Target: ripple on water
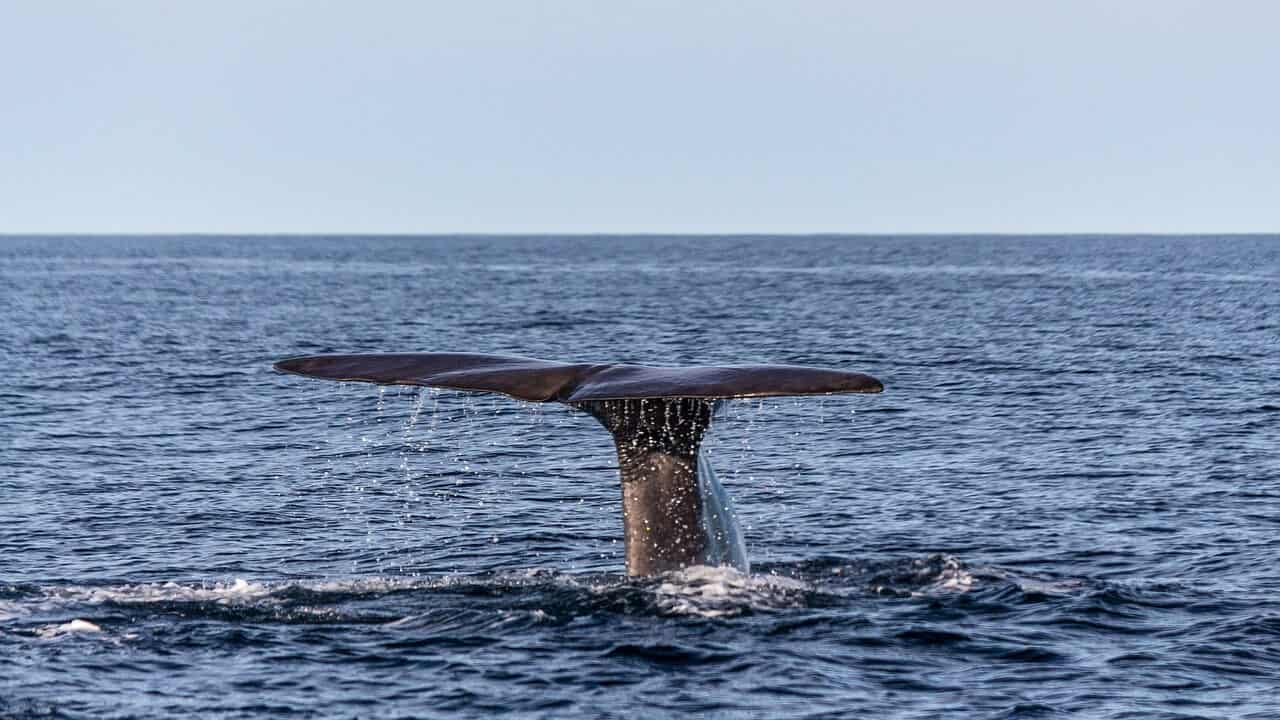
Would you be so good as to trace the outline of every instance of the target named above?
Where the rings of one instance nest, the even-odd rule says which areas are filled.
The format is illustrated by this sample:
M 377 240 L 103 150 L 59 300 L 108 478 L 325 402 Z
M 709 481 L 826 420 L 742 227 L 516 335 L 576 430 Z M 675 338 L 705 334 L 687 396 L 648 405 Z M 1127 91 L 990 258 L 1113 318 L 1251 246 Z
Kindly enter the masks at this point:
M 1280 464 L 1275 437 L 1280 248 L 1277 238 L 966 238 L 0 238 L 0 343 L 6 367 L 0 403 L 0 716 L 529 716 L 1270 718 L 1280 716 L 1276 502 Z M 269 362 L 291 354 L 400 350 L 473 350 L 554 358 L 683 364 L 781 362 L 847 367 L 879 376 L 889 389 L 880 397 L 729 404 L 706 446 L 742 517 L 753 575 L 697 569 L 661 578 L 624 578 L 614 454 L 597 426 L 568 411 L 450 395 L 311 384 L 272 374 Z

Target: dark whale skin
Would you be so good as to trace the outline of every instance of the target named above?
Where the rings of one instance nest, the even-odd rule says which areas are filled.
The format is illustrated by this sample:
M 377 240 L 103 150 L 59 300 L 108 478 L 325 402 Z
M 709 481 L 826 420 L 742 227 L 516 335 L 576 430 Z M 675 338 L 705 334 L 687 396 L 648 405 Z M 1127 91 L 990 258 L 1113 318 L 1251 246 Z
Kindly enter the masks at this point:
M 276 370 L 323 379 L 404 385 L 412 385 L 500 393 L 525 401 L 575 403 L 583 401 L 664 397 L 725 398 L 880 392 L 884 385 L 869 375 L 838 370 L 788 365 L 745 365 L 670 367 L 620 364 L 561 363 L 527 358 L 463 353 L 377 353 L 303 356 L 275 362 Z

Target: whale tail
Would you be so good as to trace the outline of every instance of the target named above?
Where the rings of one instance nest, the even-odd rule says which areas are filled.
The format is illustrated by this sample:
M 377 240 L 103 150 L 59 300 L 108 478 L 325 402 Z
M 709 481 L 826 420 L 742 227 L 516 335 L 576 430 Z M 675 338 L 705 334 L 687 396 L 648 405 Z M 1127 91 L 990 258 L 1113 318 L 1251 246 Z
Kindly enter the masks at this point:
M 675 368 L 614 364 L 565 364 L 524 358 L 452 353 L 405 354 L 323 355 L 288 359 L 275 364 L 276 370 L 324 379 L 438 387 L 499 393 L 534 402 L 559 401 L 595 417 L 613 437 L 619 463 L 627 572 L 631 575 L 649 575 L 701 564 L 725 564 L 746 571 L 748 567 L 735 514 L 701 447 L 719 400 L 740 397 L 881 392 L 881 382 L 863 374 L 807 367 L 764 365 Z
M 588 401 L 572 405 L 596 418 L 612 435 L 617 453 L 622 492 L 625 555 L 629 575 L 649 575 L 706 562 L 716 549 L 705 523 L 703 466 L 710 468 L 699 448 L 714 415 L 715 400 L 676 397 Z

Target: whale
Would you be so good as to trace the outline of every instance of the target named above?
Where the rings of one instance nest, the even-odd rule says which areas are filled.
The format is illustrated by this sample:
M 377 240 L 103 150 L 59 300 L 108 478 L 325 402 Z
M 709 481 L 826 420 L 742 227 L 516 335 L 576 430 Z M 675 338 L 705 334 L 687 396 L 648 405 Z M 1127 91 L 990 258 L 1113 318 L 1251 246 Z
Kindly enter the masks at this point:
M 292 357 L 273 363 L 277 371 L 325 380 L 416 386 L 500 394 L 528 402 L 559 402 L 596 419 L 612 437 L 617 455 L 621 489 L 625 563 L 628 576 L 649 576 L 703 564 L 732 566 L 744 571 L 748 569 L 734 510 L 701 448 L 719 403 L 730 399 L 882 392 L 883 384 L 871 375 L 834 369 L 792 365 L 761 364 L 671 367 L 618 363 L 565 363 L 521 357 L 466 353 L 424 352 L 331 354 Z

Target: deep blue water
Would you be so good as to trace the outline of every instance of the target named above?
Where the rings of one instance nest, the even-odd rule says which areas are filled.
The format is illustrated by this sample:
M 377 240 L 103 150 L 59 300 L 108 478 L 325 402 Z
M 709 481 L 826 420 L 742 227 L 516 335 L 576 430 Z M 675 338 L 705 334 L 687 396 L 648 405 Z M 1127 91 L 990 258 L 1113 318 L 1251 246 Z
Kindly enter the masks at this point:
M 180 238 L 0 238 L 0 717 L 653 717 L 1276 718 L 1280 707 L 1280 237 L 778 238 Z M 707 448 L 742 517 L 753 574 L 699 570 L 651 580 L 624 577 L 615 457 L 607 435 L 586 415 L 494 397 L 327 383 L 273 373 L 270 362 L 296 353 L 448 350 L 658 364 L 774 362 L 823 365 L 871 373 L 887 385 L 883 395 L 730 404 Z

